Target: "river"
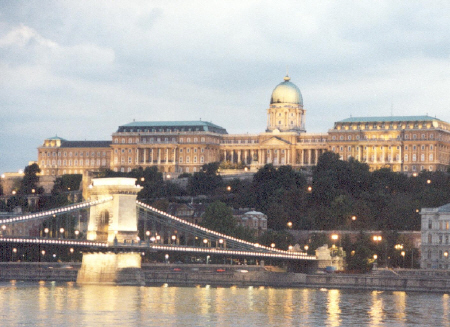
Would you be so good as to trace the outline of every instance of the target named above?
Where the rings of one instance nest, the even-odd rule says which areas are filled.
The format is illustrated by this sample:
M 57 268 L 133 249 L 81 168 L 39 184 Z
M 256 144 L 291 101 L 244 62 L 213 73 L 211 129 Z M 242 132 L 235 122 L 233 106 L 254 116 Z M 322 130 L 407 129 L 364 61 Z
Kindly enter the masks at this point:
M 90 285 L 79 286 L 73 283 L 37 282 L 17 282 L 0 282 L 0 326 L 208 326 L 450 326 L 450 299 L 448 294 L 407 292 L 310 289 L 306 288 L 292 289 L 258 288 L 169 287 L 104 286 Z

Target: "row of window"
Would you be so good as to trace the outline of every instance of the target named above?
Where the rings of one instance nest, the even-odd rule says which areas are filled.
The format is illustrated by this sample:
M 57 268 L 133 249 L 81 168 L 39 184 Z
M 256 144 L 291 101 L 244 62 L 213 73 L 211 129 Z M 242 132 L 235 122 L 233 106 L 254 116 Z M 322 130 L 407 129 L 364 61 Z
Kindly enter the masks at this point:
M 225 139 L 221 141 L 221 144 L 254 144 L 258 143 L 258 140 L 250 139 L 252 140 L 247 139 L 243 140 L 238 139 L 238 140 L 233 139 L 229 140 L 230 139 Z
M 124 133 L 131 132 L 150 132 L 154 133 L 159 132 L 182 132 L 199 131 L 203 131 L 203 128 L 199 127 L 191 128 L 185 127 L 181 127 L 183 128 L 162 128 L 142 129 L 129 129 L 125 128 L 119 132 L 126 132 Z
M 75 159 L 75 160 L 70 159 L 68 160 L 47 160 L 47 162 L 45 160 L 41 160 L 41 166 L 44 166 L 43 167 L 47 164 L 47 166 L 53 165 L 54 167 L 55 165 L 62 166 L 73 166 L 84 166 L 89 167 L 100 166 L 101 162 L 102 166 L 106 166 L 106 159 L 90 159 L 92 160 L 86 159 L 87 160 L 79 159 L 80 160 Z
M 190 156 L 187 156 L 185 157 L 186 163 L 190 163 Z M 197 156 L 193 156 L 193 163 L 197 163 Z M 200 163 L 204 163 L 204 156 L 200 156 Z M 183 163 L 183 156 L 180 156 L 179 159 L 179 163 Z
M 120 152 L 123 154 L 127 152 L 131 154 L 132 153 L 132 149 L 120 149 Z M 192 148 L 187 148 L 185 149 L 187 153 L 190 153 L 191 149 Z M 199 148 L 194 148 L 192 149 L 194 153 L 197 153 L 198 149 Z M 119 153 L 119 149 L 115 149 L 113 153 L 117 154 Z M 149 153 L 152 153 L 153 151 L 158 152 L 154 149 L 149 149 Z M 200 148 L 200 152 L 203 153 L 204 153 L 205 148 Z M 179 153 L 183 153 L 183 148 L 179 148 Z M 135 152 L 138 153 L 139 149 L 135 149 Z M 165 152 L 166 149 L 161 149 Z M 172 149 L 172 151 L 175 151 L 175 149 Z
M 106 151 L 101 151 L 103 152 L 98 151 L 95 153 L 94 151 L 88 152 L 90 151 L 83 152 L 85 151 L 77 151 L 73 152 L 71 151 L 67 152 L 67 151 L 62 152 L 58 152 L 54 151 L 56 152 L 42 152 L 40 153 L 42 157 L 57 157 L 55 156 L 62 157 L 60 156 L 67 157 L 67 156 L 72 157 L 72 156 L 79 157 L 77 156 L 84 157 L 82 156 L 89 157 L 89 156 L 94 157 L 97 153 L 97 157 L 106 156 Z
M 383 124 L 375 123 L 372 124 L 368 123 L 358 123 L 360 124 L 348 125 L 336 125 L 336 129 L 340 130 L 341 129 L 349 130 L 350 129 L 356 130 L 381 129 L 408 129 L 406 128 L 413 129 L 417 129 L 422 128 L 420 129 L 432 128 L 432 124 L 421 124 L 417 123 L 411 124 L 391 123 L 387 124 L 381 123 Z
M 125 157 L 121 157 L 120 160 L 121 164 L 125 164 L 126 160 L 126 158 Z M 132 157 L 128 157 L 128 164 L 132 164 L 133 162 Z M 190 156 L 187 156 L 185 157 L 186 163 L 190 163 Z M 119 163 L 119 158 L 117 157 L 114 158 L 114 163 L 117 164 Z M 197 163 L 197 156 L 193 156 L 193 163 Z M 200 163 L 204 163 L 204 156 L 200 156 Z M 180 156 L 179 158 L 179 162 L 182 163 L 183 163 L 183 156 Z M 166 162 L 166 158 L 162 158 L 161 162 Z M 136 157 L 135 162 L 137 164 L 138 164 L 138 160 Z
M 346 139 L 350 141 L 353 140 L 359 140 L 361 139 L 360 135 L 352 136 L 354 135 L 347 135 L 347 138 L 344 137 L 344 135 L 340 135 L 338 139 L 342 141 Z M 377 140 L 385 140 L 385 138 L 381 137 L 379 136 L 381 135 L 372 135 L 372 137 L 368 136 L 369 135 L 365 135 L 361 138 L 364 140 L 370 140 L 368 139 Z M 405 141 L 410 139 L 414 140 L 418 139 L 416 134 L 412 134 L 412 136 L 408 134 L 405 134 L 404 137 Z M 427 139 L 426 134 L 421 134 L 421 135 L 420 139 L 425 140 Z M 435 138 L 433 133 L 428 136 L 431 140 Z M 338 136 L 334 135 L 333 134 L 332 139 L 332 140 L 336 140 Z M 396 137 L 397 140 L 401 140 L 401 134 Z
M 426 150 L 427 146 L 423 145 L 419 146 L 421 150 Z M 417 150 L 418 148 L 418 146 L 414 145 L 410 148 L 413 150 Z M 345 146 L 340 146 L 339 149 L 340 151 L 344 151 Z M 352 151 L 352 146 L 348 146 L 347 149 L 349 152 Z M 372 150 L 375 150 L 379 148 L 377 146 L 371 146 Z M 433 145 L 429 145 L 429 150 L 433 150 L 434 149 Z M 391 150 L 394 148 L 392 146 L 387 146 L 388 150 Z M 336 148 L 334 145 L 332 148 L 332 151 L 336 152 Z M 363 149 L 365 150 L 370 149 L 370 147 L 364 146 Z M 410 149 L 408 145 L 405 145 L 405 150 L 406 150 Z M 357 146 L 356 146 L 356 150 L 359 151 L 361 147 Z M 380 146 L 379 149 L 382 150 L 384 150 L 384 146 Z M 400 146 L 397 146 L 395 147 L 398 151 L 400 148 Z
M 417 161 L 417 156 L 416 154 L 412 154 L 412 161 L 415 162 Z M 420 157 L 420 161 L 424 162 L 425 160 L 425 154 L 421 154 Z M 429 160 L 431 163 L 434 159 L 434 158 L 433 154 L 429 154 Z M 406 163 L 409 159 L 408 154 L 405 154 L 404 156 L 404 160 Z
M 174 137 L 171 138 L 167 137 L 159 137 L 141 138 L 143 139 L 136 138 L 134 139 L 130 137 L 128 140 L 126 138 L 122 138 L 120 139 L 120 143 L 125 144 L 140 143 L 140 142 L 145 144 L 148 143 L 160 143 L 162 142 L 167 143 L 171 142 L 172 143 L 176 143 L 176 138 Z M 186 143 L 191 143 L 191 139 L 195 144 L 199 142 L 199 138 L 196 137 L 192 139 L 189 137 L 187 138 L 186 139 Z M 200 140 L 201 143 L 205 143 L 206 140 L 205 137 L 201 137 Z M 114 143 L 117 144 L 119 143 L 119 138 L 114 138 Z M 179 143 L 184 143 L 184 138 L 182 137 L 180 138 L 179 139 Z

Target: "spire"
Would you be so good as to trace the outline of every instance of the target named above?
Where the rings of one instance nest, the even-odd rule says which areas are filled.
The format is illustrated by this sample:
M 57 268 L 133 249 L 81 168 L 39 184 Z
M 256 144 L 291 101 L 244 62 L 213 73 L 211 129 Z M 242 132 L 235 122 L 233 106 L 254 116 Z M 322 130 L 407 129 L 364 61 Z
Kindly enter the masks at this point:
M 290 79 L 288 72 L 288 66 L 286 66 L 286 76 L 284 77 L 284 81 L 289 81 Z

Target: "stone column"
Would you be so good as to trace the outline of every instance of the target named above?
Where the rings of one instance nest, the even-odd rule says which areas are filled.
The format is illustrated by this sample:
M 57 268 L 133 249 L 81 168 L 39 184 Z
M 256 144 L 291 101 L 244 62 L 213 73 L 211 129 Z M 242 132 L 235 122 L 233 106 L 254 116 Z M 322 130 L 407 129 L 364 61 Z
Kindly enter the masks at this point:
M 161 148 L 158 148 L 157 159 L 158 157 L 157 162 L 159 166 L 161 163 Z
M 145 166 L 147 159 L 147 149 L 144 149 L 143 159 L 143 163 Z

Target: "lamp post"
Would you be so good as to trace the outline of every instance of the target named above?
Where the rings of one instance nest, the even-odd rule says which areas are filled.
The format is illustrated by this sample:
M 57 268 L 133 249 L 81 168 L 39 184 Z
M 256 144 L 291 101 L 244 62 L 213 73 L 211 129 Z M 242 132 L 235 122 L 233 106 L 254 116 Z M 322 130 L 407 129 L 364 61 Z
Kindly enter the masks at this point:
M 44 228 L 44 232 L 46 239 L 49 235 L 49 228 Z
M 403 244 L 397 244 L 394 246 L 395 250 L 399 250 L 399 251 L 403 250 L 403 246 L 404 248 Z
M 64 238 L 64 230 L 65 232 L 64 228 L 60 228 L 59 233 L 60 231 L 60 238 Z
M 401 255 L 403 258 L 403 268 L 405 268 L 405 261 L 404 263 L 405 257 L 405 253 L 406 255 L 405 251 L 401 251 Z
M 337 234 L 332 234 L 331 237 L 332 241 L 333 241 L 331 253 L 331 266 L 333 266 L 333 260 L 335 256 L 336 242 L 339 238 L 339 235 Z
M 76 239 L 78 239 L 79 233 L 80 233 L 79 230 L 76 230 L 74 231 Z
M 290 230 L 292 228 L 293 224 L 290 220 L 287 224 L 287 226 Z
M 377 250 L 379 250 L 378 247 L 379 244 L 382 240 L 382 236 L 380 235 L 374 235 L 373 238 L 373 240 L 376 244 Z

